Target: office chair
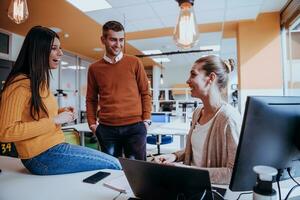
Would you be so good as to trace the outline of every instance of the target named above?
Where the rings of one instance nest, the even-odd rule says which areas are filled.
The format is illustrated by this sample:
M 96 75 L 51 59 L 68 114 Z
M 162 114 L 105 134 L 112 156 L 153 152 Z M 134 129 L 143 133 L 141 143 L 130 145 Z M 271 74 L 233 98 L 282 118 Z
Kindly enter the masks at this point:
M 164 135 L 158 136 L 160 135 L 150 135 L 152 136 L 147 136 L 147 142 L 148 144 L 157 145 L 157 153 L 153 155 L 159 155 L 161 154 L 160 149 L 160 145 L 168 144 L 173 142 L 173 136 Z M 151 118 L 152 122 L 158 122 L 169 123 L 170 121 L 170 113 L 152 113 Z
M 80 135 L 78 131 L 74 128 L 62 128 L 63 134 L 64 132 L 66 142 L 72 144 L 78 145 L 82 145 L 80 141 Z M 84 135 L 84 146 L 87 147 L 97 150 L 100 150 L 100 147 L 96 139 L 96 142 L 91 142 L 90 138 L 89 137 L 85 137 L 85 135 L 91 136 L 92 134 L 93 133 L 85 132 Z
M 80 145 L 80 138 L 79 134 L 77 130 L 73 128 L 62 128 L 63 134 L 64 132 L 65 140 L 66 142 L 72 144 L 76 145 Z

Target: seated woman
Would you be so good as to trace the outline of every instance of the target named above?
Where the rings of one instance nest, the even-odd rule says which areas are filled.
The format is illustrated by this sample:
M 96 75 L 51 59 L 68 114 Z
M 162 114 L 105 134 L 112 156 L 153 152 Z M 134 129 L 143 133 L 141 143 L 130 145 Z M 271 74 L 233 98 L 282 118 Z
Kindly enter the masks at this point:
M 155 157 L 155 162 L 168 164 L 182 161 L 185 166 L 188 165 L 194 167 L 203 168 L 209 172 L 212 183 L 223 184 L 228 184 L 230 180 L 235 157 L 236 151 L 241 125 L 241 117 L 238 111 L 229 104 L 222 100 L 222 90 L 226 88 L 228 79 L 228 75 L 233 67 L 232 64 L 223 62 L 218 56 L 207 56 L 199 59 L 195 62 L 190 72 L 190 76 L 187 82 L 191 90 L 191 96 L 201 99 L 203 104 L 194 111 L 192 121 L 192 125 L 188 135 L 185 149 L 174 153 Z
M 35 26 L 27 34 L 15 64 L 10 73 L 0 94 L 0 142 L 14 142 L 20 158 L 25 167 L 33 174 L 44 175 L 62 174 L 107 168 L 114 169 L 120 169 L 121 167 L 117 159 L 111 156 L 89 148 L 69 144 L 64 142 L 64 135 L 61 129 L 61 124 L 67 123 L 76 119 L 76 113 L 72 107 L 58 109 L 56 99 L 50 91 L 50 81 L 51 69 L 56 69 L 63 54 L 60 45 L 59 36 L 53 31 L 45 27 Z

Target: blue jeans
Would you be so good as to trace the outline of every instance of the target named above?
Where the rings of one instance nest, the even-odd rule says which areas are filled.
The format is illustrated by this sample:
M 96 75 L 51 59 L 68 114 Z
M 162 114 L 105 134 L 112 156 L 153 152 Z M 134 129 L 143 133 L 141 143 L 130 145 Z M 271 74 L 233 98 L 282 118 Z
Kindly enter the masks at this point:
M 115 157 L 123 157 L 123 152 L 126 158 L 141 160 L 146 160 L 146 139 L 147 131 L 144 122 L 139 122 L 137 123 L 128 125 L 120 126 L 110 126 L 101 124 L 97 127 L 96 134 L 101 147 L 101 151 Z
M 111 156 L 106 154 L 89 148 L 71 144 L 65 143 L 61 143 L 34 157 L 30 159 L 23 159 L 22 162 L 25 167 L 33 174 L 42 175 L 51 175 L 71 173 L 101 169 L 121 169 L 119 161 L 115 158 Z

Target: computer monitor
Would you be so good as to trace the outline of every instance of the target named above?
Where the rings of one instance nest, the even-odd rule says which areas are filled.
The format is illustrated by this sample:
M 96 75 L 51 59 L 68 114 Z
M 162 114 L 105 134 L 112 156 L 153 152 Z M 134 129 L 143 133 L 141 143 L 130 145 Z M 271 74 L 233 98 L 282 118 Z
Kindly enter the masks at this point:
M 233 191 L 239 191 L 252 190 L 256 182 L 256 175 L 253 170 L 253 167 L 257 165 L 264 165 L 271 166 L 277 169 L 286 169 L 289 167 L 292 169 L 292 175 L 296 177 L 300 176 L 300 153 L 299 149 L 300 137 L 300 97 L 274 96 L 265 97 L 259 96 L 250 96 L 247 99 L 239 143 L 238 146 L 233 171 L 229 188 Z M 281 178 L 281 180 L 289 178 L 289 177 L 285 170 L 285 172 Z

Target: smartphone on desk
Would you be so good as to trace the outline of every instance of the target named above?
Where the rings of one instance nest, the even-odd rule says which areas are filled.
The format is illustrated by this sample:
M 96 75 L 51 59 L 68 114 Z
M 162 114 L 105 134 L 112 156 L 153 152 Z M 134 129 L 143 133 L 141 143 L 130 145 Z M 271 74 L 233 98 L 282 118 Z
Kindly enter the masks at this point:
M 110 175 L 110 173 L 108 172 L 104 172 L 101 171 L 97 172 L 97 173 L 90 176 L 84 179 L 83 178 L 83 182 L 87 183 L 94 184 L 98 182 L 104 178 Z

